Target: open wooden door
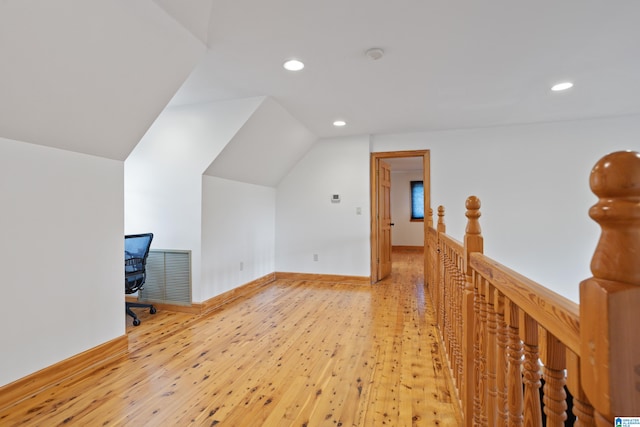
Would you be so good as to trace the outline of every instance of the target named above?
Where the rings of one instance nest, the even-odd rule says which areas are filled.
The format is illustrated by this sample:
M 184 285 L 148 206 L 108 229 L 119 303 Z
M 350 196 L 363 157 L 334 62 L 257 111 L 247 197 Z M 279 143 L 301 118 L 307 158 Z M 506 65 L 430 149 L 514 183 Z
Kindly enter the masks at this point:
M 377 170 L 377 194 L 378 198 L 377 203 L 378 227 L 377 262 L 377 281 L 382 280 L 391 274 L 392 264 L 391 256 L 392 252 L 391 231 L 391 169 L 388 163 L 379 158 Z
M 378 152 L 372 152 L 370 159 L 370 193 L 371 243 L 370 247 L 371 267 L 371 284 L 376 283 L 390 274 L 392 269 L 391 256 L 392 251 L 391 236 L 391 201 L 390 197 L 391 189 L 391 176 L 389 163 L 385 163 L 385 159 L 395 158 L 420 157 L 423 161 L 424 211 L 427 216 L 431 205 L 430 198 L 430 150 L 412 150 L 410 151 Z M 423 222 L 423 230 L 425 242 L 427 241 L 428 220 Z M 426 274 L 428 270 L 427 257 L 425 257 L 425 267 L 424 271 L 426 284 Z

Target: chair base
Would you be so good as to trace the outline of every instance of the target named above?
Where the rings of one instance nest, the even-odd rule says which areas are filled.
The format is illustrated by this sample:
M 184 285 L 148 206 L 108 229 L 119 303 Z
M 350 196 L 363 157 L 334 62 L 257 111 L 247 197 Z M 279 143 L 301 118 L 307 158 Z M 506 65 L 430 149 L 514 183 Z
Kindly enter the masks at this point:
M 149 308 L 150 314 L 155 314 L 157 311 L 155 307 L 151 304 L 146 303 L 130 302 L 125 302 L 125 309 L 127 314 L 133 318 L 133 325 L 136 326 L 140 325 L 141 321 L 139 320 L 137 316 L 130 308 Z

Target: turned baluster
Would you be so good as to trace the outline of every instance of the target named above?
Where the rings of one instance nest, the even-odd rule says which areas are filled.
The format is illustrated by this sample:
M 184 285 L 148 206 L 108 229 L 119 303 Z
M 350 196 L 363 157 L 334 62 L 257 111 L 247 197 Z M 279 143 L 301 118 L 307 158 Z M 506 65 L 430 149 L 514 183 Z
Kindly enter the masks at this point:
M 474 368 L 475 346 L 475 333 L 474 328 L 476 317 L 474 311 L 474 284 L 472 271 L 469 265 L 469 257 L 473 252 L 483 253 L 483 239 L 479 222 L 481 202 L 476 196 L 471 196 L 465 201 L 467 222 L 464 239 L 464 266 L 465 280 L 462 298 L 462 353 L 462 370 L 461 399 L 466 427 L 472 425 L 473 417 L 475 389 L 475 372 Z
M 522 327 L 520 329 L 521 335 L 524 345 L 523 382 L 525 387 L 524 394 L 524 418 L 527 424 L 533 426 L 541 426 L 542 424 L 539 389 L 541 385 L 540 378 L 541 378 L 540 371 L 538 341 L 538 326 L 536 321 L 526 313 L 523 313 Z
M 431 260 L 430 271 L 431 279 L 429 283 L 433 305 L 434 314 L 434 318 L 437 319 L 438 295 L 439 288 L 438 287 L 439 281 L 437 273 L 439 264 L 438 241 L 437 232 L 429 231 L 431 246 Z
M 453 263 L 453 273 L 451 285 L 452 287 L 452 318 L 453 320 L 451 328 L 452 332 L 452 367 L 454 376 L 458 390 L 460 389 L 460 379 L 459 375 L 461 355 L 460 350 L 460 338 L 459 329 L 461 325 L 460 312 L 460 268 L 460 258 L 456 252 L 452 249 Z
M 432 303 L 435 303 L 434 289 L 436 288 L 434 269 L 435 261 L 437 253 L 437 245 L 434 244 L 433 234 L 430 228 L 427 233 L 427 248 L 426 257 L 428 258 L 427 265 L 427 280 L 428 288 Z
M 448 333 L 447 329 L 448 325 L 447 313 L 448 283 L 448 271 L 449 267 L 448 260 L 448 247 L 442 243 L 441 247 L 442 267 L 443 265 L 442 274 L 442 281 L 441 304 L 441 314 L 440 312 L 441 319 L 440 321 L 442 330 L 441 333 L 443 337 L 443 341 L 447 352 L 449 351 L 448 346 Z
M 452 268 L 450 255 L 451 253 L 449 246 L 445 246 L 445 279 L 446 277 L 444 291 L 445 291 L 444 300 L 445 301 L 443 319 L 444 324 L 447 353 L 451 364 L 452 346 L 452 334 L 451 327 L 452 323 L 451 312 L 451 278 Z
M 448 293 L 447 317 L 449 321 L 448 326 L 450 349 L 450 357 L 452 372 L 455 372 L 456 368 L 455 363 L 456 359 L 455 326 L 456 317 L 455 291 L 455 251 L 451 248 L 449 248 L 450 273 L 449 284 L 447 289 Z
M 590 187 L 599 199 L 588 213 L 601 227 L 601 235 L 591 263 L 593 277 L 582 282 L 580 286 L 580 301 L 582 384 L 584 390 L 595 410 L 595 418 L 597 426 L 611 426 L 615 416 L 640 416 L 640 343 L 636 326 L 640 324 L 640 233 L 640 152 L 616 152 L 603 157 L 593 168 L 590 178 Z
M 482 408 L 481 395 L 482 389 L 480 385 L 481 378 L 480 369 L 481 371 L 480 362 L 481 357 L 480 352 L 480 342 L 481 336 L 479 323 L 480 313 L 480 291 L 478 287 L 479 276 L 472 272 L 472 282 L 474 287 L 473 302 L 473 316 L 474 320 L 473 329 L 474 336 L 473 347 L 474 361 L 473 365 L 474 369 L 473 381 L 474 387 L 473 410 L 473 425 L 477 426 L 481 425 L 481 416 Z
M 585 392 L 581 389 L 579 394 L 573 394 L 573 413 L 576 417 L 576 422 L 574 423 L 574 427 L 588 427 L 595 426 L 594 412 L 594 408 L 588 403 L 588 399 L 584 393 Z
M 487 289 L 485 293 L 487 301 L 487 344 L 486 353 L 487 395 L 487 413 L 488 425 L 493 426 L 497 425 L 497 381 L 496 362 L 497 340 L 497 321 L 493 298 L 495 292 L 492 286 L 487 283 Z
M 546 416 L 546 427 L 561 427 L 565 425 L 567 405 L 566 400 L 566 393 L 564 387 L 566 383 L 565 374 L 564 370 L 566 366 L 566 349 L 565 345 L 547 331 L 545 343 L 544 374 L 545 384 L 543 389 L 544 393 L 544 412 Z
M 464 259 L 458 255 L 457 280 L 457 318 L 458 318 L 456 326 L 457 344 L 457 358 L 456 362 L 457 366 L 458 388 L 458 392 L 460 393 L 464 379 L 463 358 L 463 354 L 464 324 L 465 320 L 463 312 L 464 312 L 463 300 L 464 296 L 464 291 L 466 283 L 466 279 L 464 267 Z
M 453 317 L 453 298 L 452 294 L 453 288 L 452 284 L 453 282 L 454 267 L 452 259 L 452 249 L 447 245 L 446 258 L 448 262 L 447 269 L 447 285 L 445 290 L 446 292 L 445 320 L 446 324 L 447 341 L 448 347 L 447 347 L 450 365 L 453 371 L 453 331 L 453 323 L 455 320 Z
M 505 309 L 508 337 L 507 359 L 509 364 L 507 380 L 508 386 L 508 423 L 509 427 L 519 427 L 523 425 L 523 399 L 522 362 L 523 350 L 519 332 L 520 326 L 519 313 L 519 309 L 512 301 L 505 300 Z
M 434 209 L 430 208 L 428 210 L 427 222 L 427 226 L 430 228 L 434 227 L 433 226 L 433 210 Z
M 450 250 L 451 269 L 451 273 L 449 291 L 449 298 L 450 302 L 449 306 L 450 310 L 448 314 L 450 322 L 449 333 L 450 331 L 450 342 L 451 352 L 450 352 L 452 372 L 455 380 L 455 374 L 457 371 L 457 339 L 456 335 L 457 321 L 457 275 L 456 254 L 452 247 Z M 459 386 L 459 382 L 455 385 Z
M 439 264 L 439 270 L 438 274 L 440 282 L 439 283 L 439 294 L 438 301 L 439 305 L 438 310 L 438 323 L 441 328 L 441 334 L 445 334 L 443 328 L 445 320 L 445 287 L 444 276 L 445 266 L 444 262 L 445 258 L 445 249 L 440 237 L 440 233 L 446 233 L 446 228 L 444 220 L 445 209 L 441 204 L 438 208 L 438 218 L 437 229 L 439 237 L 438 238 Z
M 505 321 L 505 299 L 501 292 L 496 290 L 494 294 L 494 305 L 496 317 L 496 385 L 497 399 L 496 397 L 497 413 L 496 426 L 508 426 L 507 377 L 507 371 L 508 367 L 507 358 L 507 344 L 508 340 L 507 331 L 507 325 Z
M 486 281 L 480 276 L 474 273 L 474 299 L 475 333 L 475 346 L 474 350 L 475 362 L 475 367 L 476 389 L 474 400 L 474 421 L 476 425 L 487 426 L 487 374 L 486 359 L 487 337 L 487 322 Z
M 581 380 L 581 358 L 572 351 L 567 349 L 566 352 L 567 376 L 567 386 L 573 397 L 573 413 L 576 418 L 574 425 L 576 427 L 591 427 L 595 425 L 593 413 L 593 408 L 589 402 L 582 387 Z

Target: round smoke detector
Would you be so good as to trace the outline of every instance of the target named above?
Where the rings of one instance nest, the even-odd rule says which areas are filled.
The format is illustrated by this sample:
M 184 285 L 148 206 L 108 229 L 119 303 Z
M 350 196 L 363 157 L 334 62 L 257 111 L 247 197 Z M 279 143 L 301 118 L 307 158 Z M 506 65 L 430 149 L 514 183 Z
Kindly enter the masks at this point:
M 384 56 L 384 52 L 383 49 L 379 48 L 371 48 L 367 50 L 366 49 L 365 55 L 369 58 L 373 60 L 378 60 Z

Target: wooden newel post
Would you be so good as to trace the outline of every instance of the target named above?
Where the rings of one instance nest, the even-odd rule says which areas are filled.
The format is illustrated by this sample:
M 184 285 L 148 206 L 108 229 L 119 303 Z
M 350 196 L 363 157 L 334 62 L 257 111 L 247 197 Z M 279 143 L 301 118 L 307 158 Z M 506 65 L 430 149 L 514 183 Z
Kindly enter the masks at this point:
M 580 283 L 580 327 L 581 333 L 580 354 L 582 363 L 581 376 L 584 391 L 595 410 L 596 426 L 613 426 L 614 416 L 640 416 L 640 336 L 637 331 L 640 326 L 640 152 L 616 152 L 603 157 L 593 168 L 590 178 L 591 189 L 599 197 L 599 201 L 590 209 L 590 216 L 601 226 L 602 232 L 591 263 L 592 277 Z
M 462 352 L 463 377 L 460 397 L 462 402 L 465 426 L 472 426 L 474 417 L 474 400 L 476 380 L 476 375 L 474 365 L 475 322 L 474 315 L 474 286 L 472 274 L 469 264 L 470 254 L 474 252 L 483 252 L 483 239 L 479 222 L 481 202 L 476 196 L 469 196 L 465 204 L 467 210 L 465 214 L 468 220 L 464 238 L 465 286 L 462 298 L 462 319 L 463 323 Z
M 424 231 L 424 249 L 425 247 L 424 256 L 424 265 L 425 279 L 424 284 L 429 287 L 431 292 L 432 292 L 434 286 L 433 282 L 434 278 L 433 273 L 433 261 L 434 259 L 433 254 L 437 253 L 437 247 L 433 247 L 434 243 L 430 236 L 433 225 L 433 209 L 428 207 L 427 217 L 425 218 L 427 226 Z
M 446 232 L 446 228 L 444 220 L 445 210 L 444 206 L 440 205 L 438 208 L 438 213 L 437 231 L 440 232 Z

